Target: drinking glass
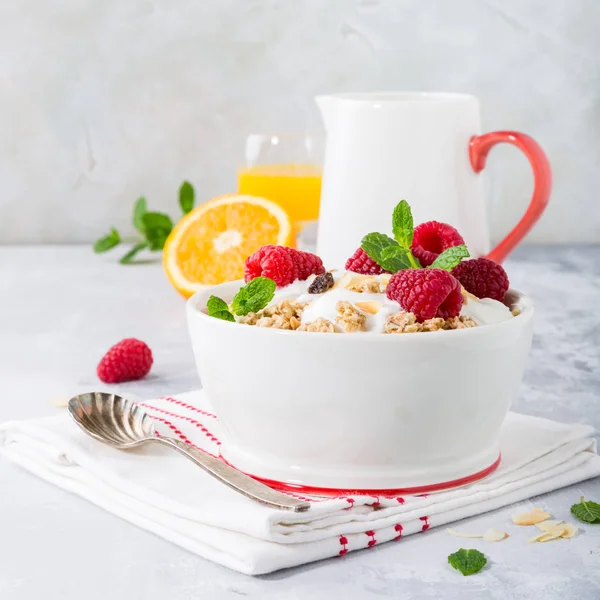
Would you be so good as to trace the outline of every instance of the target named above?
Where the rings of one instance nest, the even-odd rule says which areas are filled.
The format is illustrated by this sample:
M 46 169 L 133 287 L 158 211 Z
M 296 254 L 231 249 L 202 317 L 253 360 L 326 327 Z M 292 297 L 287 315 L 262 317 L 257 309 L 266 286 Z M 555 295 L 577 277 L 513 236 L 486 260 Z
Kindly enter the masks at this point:
M 316 225 L 319 213 L 324 140 L 322 135 L 301 133 L 274 133 L 270 134 L 250 134 L 246 141 L 244 163 L 238 172 L 238 193 L 262 197 L 273 201 L 283 208 L 292 220 L 295 231 L 298 236 L 298 246 L 307 249 L 313 249 L 316 241 Z

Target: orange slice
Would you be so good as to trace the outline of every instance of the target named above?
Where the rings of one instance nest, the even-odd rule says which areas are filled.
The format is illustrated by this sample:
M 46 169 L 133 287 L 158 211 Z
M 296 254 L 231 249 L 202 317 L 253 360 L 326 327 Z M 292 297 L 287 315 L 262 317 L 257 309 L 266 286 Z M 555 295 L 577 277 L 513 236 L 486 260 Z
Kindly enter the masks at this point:
M 292 245 L 294 240 L 292 224 L 286 212 L 272 201 L 258 197 L 232 194 L 215 198 L 199 206 L 183 217 L 170 234 L 163 249 L 163 263 L 167 276 L 172 284 L 183 296 L 188 297 L 200 289 L 218 284 L 243 278 L 245 259 L 261 247 L 268 244 L 283 245 Z

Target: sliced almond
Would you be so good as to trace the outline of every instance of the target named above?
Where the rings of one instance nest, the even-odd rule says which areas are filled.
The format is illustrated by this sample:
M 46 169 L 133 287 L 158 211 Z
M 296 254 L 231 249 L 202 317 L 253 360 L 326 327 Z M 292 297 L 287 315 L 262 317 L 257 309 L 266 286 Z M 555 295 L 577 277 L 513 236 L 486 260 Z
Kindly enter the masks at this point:
M 551 532 L 548 532 L 537 535 L 529 539 L 528 542 L 532 543 L 535 542 L 542 542 L 540 543 L 551 541 L 557 539 L 561 537 L 564 531 L 565 530 L 555 530 Z
M 510 536 L 507 533 L 499 530 L 493 529 L 488 529 L 482 536 L 485 542 L 498 542 Z
M 368 301 L 366 302 L 356 302 L 355 305 L 357 307 L 361 310 L 370 314 L 377 314 L 383 305 L 377 301 Z
M 347 288 L 350 283 L 352 282 L 353 278 L 352 274 L 348 272 L 346 272 L 337 282 L 334 287 L 334 289 L 339 288 Z
M 563 521 L 559 520 L 547 520 L 536 524 L 536 527 L 545 532 L 549 532 L 558 529 L 562 529 L 566 525 Z
M 514 524 L 521 526 L 529 526 L 534 525 L 543 521 L 547 520 L 551 515 L 542 509 L 538 508 L 534 508 L 531 512 L 513 515 L 512 520 Z
M 482 538 L 484 534 L 476 534 L 462 533 L 450 528 L 449 527 L 446 531 L 446 532 L 456 537 L 465 538 Z
M 561 527 L 563 527 L 564 531 L 561 535 L 562 538 L 573 538 L 576 534 L 579 528 L 572 524 L 568 523 L 564 523 Z
M 479 300 L 479 298 L 466 290 L 465 288 L 461 286 L 461 292 L 465 301 L 467 302 L 470 300 Z

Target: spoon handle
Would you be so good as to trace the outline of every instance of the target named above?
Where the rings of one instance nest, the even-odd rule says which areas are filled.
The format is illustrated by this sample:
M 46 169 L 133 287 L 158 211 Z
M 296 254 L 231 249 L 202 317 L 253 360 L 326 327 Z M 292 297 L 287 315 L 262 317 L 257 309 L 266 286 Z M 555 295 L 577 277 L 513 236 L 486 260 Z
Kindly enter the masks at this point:
M 218 459 L 187 444 L 177 439 L 162 436 L 151 439 L 176 450 L 188 458 L 214 477 L 229 487 L 251 499 L 270 507 L 282 510 L 291 510 L 295 512 L 304 512 L 310 508 L 310 504 L 296 499 L 275 490 L 246 475 Z

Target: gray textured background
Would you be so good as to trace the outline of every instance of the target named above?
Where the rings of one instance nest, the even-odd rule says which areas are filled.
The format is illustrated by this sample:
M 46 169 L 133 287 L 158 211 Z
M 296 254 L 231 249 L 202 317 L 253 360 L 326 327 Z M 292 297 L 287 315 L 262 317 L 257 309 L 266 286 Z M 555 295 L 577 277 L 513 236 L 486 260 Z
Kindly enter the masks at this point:
M 89 241 L 113 224 L 127 228 L 132 201 L 140 194 L 147 195 L 152 208 L 175 212 L 177 186 L 186 177 L 196 185 L 201 200 L 235 189 L 235 168 L 241 159 L 243 139 L 248 132 L 321 127 L 312 98 L 316 93 L 379 90 L 435 90 L 472 92 L 482 99 L 484 130 L 511 128 L 533 134 L 547 151 L 554 167 L 555 187 L 550 208 L 529 239 L 537 242 L 600 241 L 600 34 L 600 2 L 596 0 L 236 0 L 54 0 L 3 0 L 0 4 L 0 242 L 38 242 Z M 524 209 L 531 190 L 531 175 L 525 159 L 513 148 L 497 148 L 492 153 L 487 171 L 494 239 L 507 230 Z

